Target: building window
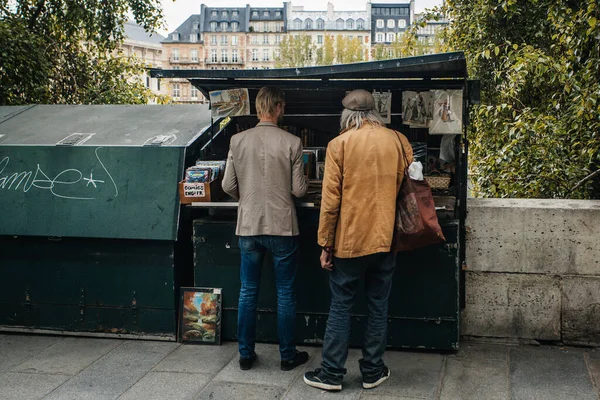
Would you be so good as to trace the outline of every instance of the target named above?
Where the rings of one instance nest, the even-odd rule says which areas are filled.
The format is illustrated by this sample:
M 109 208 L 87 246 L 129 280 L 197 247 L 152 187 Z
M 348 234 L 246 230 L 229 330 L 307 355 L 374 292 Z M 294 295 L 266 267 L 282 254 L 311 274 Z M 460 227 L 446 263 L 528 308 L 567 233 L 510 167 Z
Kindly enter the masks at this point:
M 146 76 L 146 87 L 149 88 L 150 88 L 150 77 Z
M 210 31 L 215 32 L 217 29 L 217 22 L 210 22 Z
M 323 44 L 323 35 L 317 35 L 317 44 Z
M 233 63 L 237 63 L 238 61 L 238 50 L 232 50 L 232 61 Z
M 238 11 L 232 11 L 232 17 L 238 17 L 239 13 Z
M 172 61 L 179 61 L 179 50 L 178 48 L 174 48 L 173 50 L 172 48 Z
M 237 46 L 238 44 L 238 36 L 232 36 L 232 44 L 233 46 Z
M 258 44 L 258 36 L 254 35 L 253 37 L 252 35 L 251 42 L 253 44 Z
M 269 11 L 264 11 L 263 14 L 264 17 L 269 17 Z
M 377 33 L 376 40 L 376 41 L 380 43 L 384 41 L 384 34 L 382 33 Z
M 221 62 L 228 62 L 228 51 L 226 49 L 222 49 L 221 56 Z
M 192 33 L 191 35 L 190 33 L 190 42 L 194 43 L 197 42 L 197 37 L 198 37 L 196 33 Z
M 269 51 L 268 49 L 264 49 L 263 52 L 263 61 L 269 61 L 269 57 L 270 57 Z
M 403 36 L 403 32 L 399 32 L 397 35 L 397 40 L 400 41 L 402 40 Z
M 222 16 L 223 18 L 227 18 L 228 13 L 226 12 L 228 11 L 224 10 L 222 12 Z
M 281 53 L 280 49 L 275 49 L 274 52 L 274 59 L 278 60 L 280 57 Z
M 384 28 L 384 20 L 378 19 L 376 22 L 376 27 L 380 29 Z
M 348 30 L 354 29 L 354 20 L 352 19 L 348 19 L 346 22 L 346 29 L 350 29 Z
M 395 34 L 393 33 L 388 33 L 387 36 L 387 42 L 393 42 L 395 39 Z
M 275 44 L 278 45 L 281 43 L 281 35 L 276 35 L 275 38 Z
M 211 45 L 217 45 L 217 36 L 215 35 L 211 35 Z
M 216 63 L 217 61 L 217 50 L 215 49 L 211 49 L 211 62 Z
M 211 14 L 212 17 L 216 17 L 218 16 L 218 12 L 216 11 L 212 11 Z
M 294 25 L 293 23 L 294 29 L 298 30 L 302 29 L 302 21 L 298 18 L 294 20 Z
M 398 20 L 398 27 L 402 29 L 406 28 L 406 20 L 402 19 L 400 20 Z
M 344 28 L 344 20 L 340 18 L 336 20 L 336 28 L 339 30 L 343 30 Z
M 225 35 L 221 35 L 221 45 L 226 46 L 228 45 L 228 37 Z
M 258 17 L 259 15 L 258 11 L 253 11 L 252 14 L 253 17 Z
M 308 18 L 307 20 L 306 18 L 304 25 L 306 30 L 312 30 L 313 28 L 313 23 L 312 19 Z
M 276 15 L 276 17 L 280 18 L 281 16 L 281 12 L 279 11 L 277 11 L 275 15 Z
M 178 33 L 174 33 L 172 34 L 172 38 L 174 41 L 178 41 L 179 39 L 179 35 Z
M 221 22 L 220 27 L 222 32 L 223 31 L 227 31 L 228 27 L 228 23 L 226 22 Z
M 192 84 L 191 88 L 190 93 L 191 98 L 195 100 L 198 96 L 198 89 L 194 86 Z
M 383 9 L 384 15 L 390 15 L 390 8 L 385 8 Z
M 198 61 L 198 50 L 194 49 L 190 51 L 190 55 L 191 61 L 196 62 Z
M 264 35 L 263 38 L 263 44 L 267 44 L 268 46 L 269 42 L 269 37 L 268 35 Z
M 387 27 L 391 29 L 394 28 L 395 28 L 395 21 L 396 20 L 391 19 L 387 20 Z
M 178 83 L 174 83 L 173 86 L 173 97 L 175 98 L 179 98 L 180 96 L 180 84 Z
M 160 84 L 161 80 L 159 79 L 157 79 L 157 90 L 160 91 L 161 89 L 161 82 Z
M 199 28 L 199 25 L 196 21 L 193 25 L 193 29 L 196 30 Z
M 252 61 L 259 61 L 258 56 L 258 49 L 252 49 Z
M 358 19 L 357 22 L 357 29 L 359 30 L 363 30 L 364 28 L 364 20 L 362 19 Z
M 263 24 L 263 32 L 268 32 L 269 30 L 269 23 L 265 22 Z
M 239 29 L 239 23 L 237 22 L 232 22 L 231 25 L 231 29 L 233 32 L 237 32 Z
M 320 30 L 324 29 L 324 20 L 320 18 L 318 20 L 317 18 L 316 25 L 317 29 Z
M 407 16 L 405 15 L 409 15 L 409 9 L 407 8 L 404 8 L 400 9 L 400 15 Z

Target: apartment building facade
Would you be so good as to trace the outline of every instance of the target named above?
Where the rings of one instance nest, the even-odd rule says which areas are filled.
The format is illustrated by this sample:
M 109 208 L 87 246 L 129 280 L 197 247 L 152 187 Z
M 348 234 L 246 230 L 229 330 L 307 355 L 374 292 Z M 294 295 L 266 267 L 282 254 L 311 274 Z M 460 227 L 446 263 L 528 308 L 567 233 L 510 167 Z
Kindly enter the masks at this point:
M 373 44 L 387 46 L 398 40 L 401 40 L 406 30 L 414 21 L 414 17 L 415 0 L 410 0 L 409 2 L 403 3 L 371 3 L 371 32 Z
M 324 46 L 326 36 L 333 38 L 340 36 L 346 38 L 359 40 L 364 52 L 363 58 L 365 61 L 370 60 L 371 50 L 371 20 L 370 3 L 366 3 L 366 10 L 354 11 L 335 11 L 333 3 L 327 3 L 327 9 L 318 11 L 305 10 L 303 6 L 293 6 L 291 2 L 284 3 L 287 16 L 287 26 L 288 34 L 293 35 L 299 35 L 304 34 L 310 36 L 313 44 L 318 48 Z
M 147 67 L 152 68 L 163 68 L 163 51 L 161 42 L 166 38 L 157 33 L 149 33 L 145 31 L 143 27 L 132 21 L 127 21 L 124 26 L 125 39 L 119 48 L 123 55 L 127 57 L 134 57 L 141 62 Z M 145 72 L 134 78 L 138 80 L 158 95 L 167 93 L 164 87 L 159 79 L 151 77 Z
M 275 67 L 276 60 L 279 56 L 279 48 L 282 40 L 287 31 L 286 13 L 285 8 L 251 8 L 249 16 L 249 27 L 247 37 L 246 69 L 269 69 Z

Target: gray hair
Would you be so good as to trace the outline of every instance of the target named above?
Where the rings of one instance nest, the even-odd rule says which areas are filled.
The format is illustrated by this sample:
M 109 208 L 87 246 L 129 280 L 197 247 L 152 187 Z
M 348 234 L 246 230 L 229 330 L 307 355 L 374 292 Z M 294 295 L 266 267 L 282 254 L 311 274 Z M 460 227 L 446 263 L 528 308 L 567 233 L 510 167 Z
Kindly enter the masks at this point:
M 364 122 L 368 122 L 375 125 L 385 126 L 385 123 L 379 113 L 375 110 L 361 111 L 357 111 L 351 110 L 344 108 L 341 118 L 340 123 L 340 127 L 342 131 L 346 131 L 352 129 L 360 129 Z

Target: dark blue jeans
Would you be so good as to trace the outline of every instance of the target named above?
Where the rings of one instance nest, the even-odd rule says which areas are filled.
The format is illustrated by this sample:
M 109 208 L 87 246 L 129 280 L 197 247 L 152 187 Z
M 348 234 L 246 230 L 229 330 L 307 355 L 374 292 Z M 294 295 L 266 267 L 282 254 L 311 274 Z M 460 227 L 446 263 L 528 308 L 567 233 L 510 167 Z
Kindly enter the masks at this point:
M 240 356 L 245 359 L 254 356 L 256 336 L 256 316 L 257 300 L 262 267 L 266 251 L 269 250 L 273 256 L 277 295 L 277 323 L 281 360 L 289 360 L 295 357 L 296 351 L 294 339 L 296 312 L 296 298 L 294 288 L 294 283 L 297 269 L 299 241 L 297 237 L 273 236 L 243 236 L 238 240 L 241 253 L 241 266 L 240 271 L 241 285 L 238 309 L 238 340 Z
M 359 362 L 363 377 L 375 376 L 381 372 L 384 366 L 383 357 L 386 345 L 388 306 L 388 300 L 392 284 L 392 279 L 396 264 L 396 255 L 388 253 L 380 253 L 359 258 L 343 259 L 335 258 L 333 269 L 329 275 L 331 294 L 331 303 L 322 352 L 322 364 L 323 372 L 333 380 L 341 383 L 346 372 L 345 365 L 347 359 L 350 331 L 350 314 L 355 298 L 359 283 L 364 280 L 368 310 L 368 315 L 362 350 L 363 357 Z

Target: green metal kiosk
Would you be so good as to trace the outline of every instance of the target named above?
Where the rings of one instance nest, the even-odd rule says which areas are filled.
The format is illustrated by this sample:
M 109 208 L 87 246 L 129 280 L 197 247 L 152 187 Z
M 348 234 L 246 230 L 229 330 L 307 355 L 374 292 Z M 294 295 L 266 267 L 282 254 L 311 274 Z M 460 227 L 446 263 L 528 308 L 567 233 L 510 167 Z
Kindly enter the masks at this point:
M 177 183 L 182 178 L 185 165 L 193 162 L 201 153 L 200 140 L 211 122 L 208 107 L 200 105 L 154 106 L 38 106 L 0 107 L 0 330 L 66 332 L 90 335 L 118 334 L 175 340 L 179 285 L 191 281 L 191 221 L 182 222 L 181 207 L 178 200 Z
M 347 90 L 362 89 L 391 93 L 391 127 L 404 133 L 412 143 L 425 143 L 429 151 L 439 153 L 441 136 L 430 135 L 426 128 L 416 128 L 406 125 L 402 113 L 402 98 L 405 91 L 462 90 L 462 131 L 466 132 L 470 105 L 478 100 L 478 86 L 467 79 L 466 61 L 462 52 L 344 65 L 271 70 L 153 70 L 152 76 L 162 78 L 186 78 L 208 97 L 209 91 L 247 87 L 250 97 L 252 115 L 234 117 L 228 121 L 217 121 L 204 140 L 202 158 L 206 160 L 225 160 L 231 135 L 257 123 L 254 99 L 261 86 L 276 85 L 283 89 L 286 96 L 286 107 L 283 125 L 285 129 L 302 137 L 306 147 L 324 147 L 339 131 L 339 120 L 342 109 L 341 102 Z M 447 243 L 399 255 L 389 307 L 388 346 L 399 347 L 456 350 L 459 344 L 459 317 L 464 256 L 468 143 L 464 134 L 456 134 L 453 141 L 455 167 L 450 187 L 434 191 L 438 213 Z M 236 224 L 236 204 L 229 202 L 193 204 L 185 209 L 194 221 L 194 286 L 222 288 L 223 308 L 222 339 L 235 340 L 239 286 L 239 269 L 240 257 L 237 238 L 234 233 Z M 323 339 L 330 299 L 327 272 L 321 269 L 319 263 L 320 249 L 316 243 L 319 214 L 318 204 L 303 198 L 297 206 L 301 235 L 301 259 L 296 282 L 298 307 L 297 322 L 297 343 L 319 344 Z M 271 261 L 267 256 L 263 270 L 258 305 L 258 341 L 276 341 L 276 299 Z M 353 311 L 351 340 L 353 345 L 360 345 L 367 310 L 363 302 L 358 301 Z

